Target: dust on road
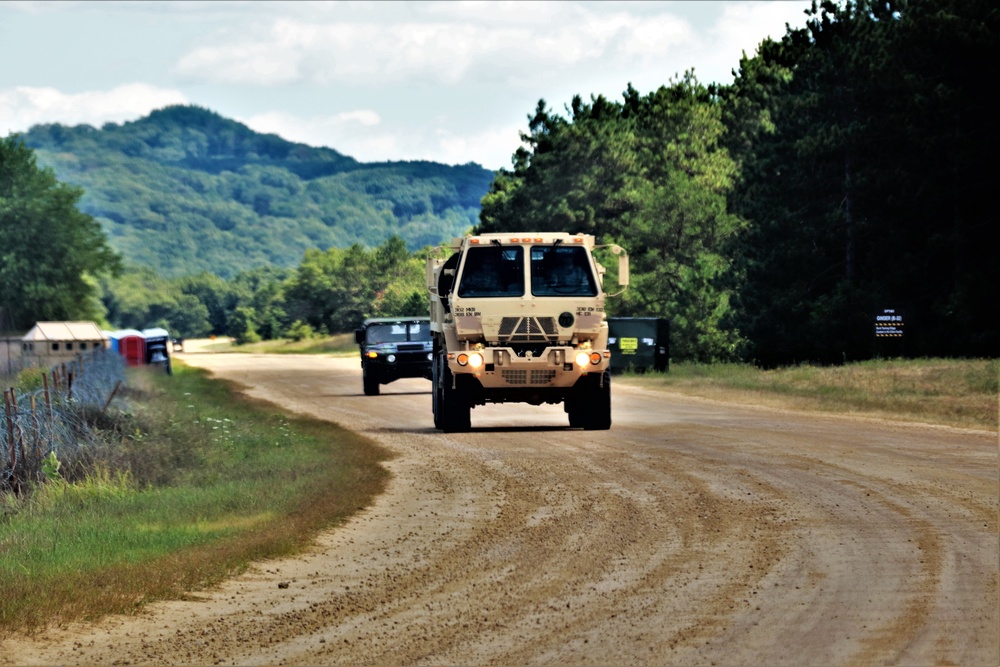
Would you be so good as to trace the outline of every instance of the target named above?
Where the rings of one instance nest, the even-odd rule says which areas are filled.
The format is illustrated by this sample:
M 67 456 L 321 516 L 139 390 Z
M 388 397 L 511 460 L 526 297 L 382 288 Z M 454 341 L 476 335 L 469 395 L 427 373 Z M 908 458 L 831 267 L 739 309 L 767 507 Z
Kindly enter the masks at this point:
M 364 397 L 357 359 L 290 356 L 185 354 L 184 361 L 247 386 L 250 395 L 357 430 L 395 452 L 388 491 L 346 525 L 320 536 L 314 549 L 299 558 L 261 563 L 250 572 L 192 600 L 153 604 L 137 617 L 117 617 L 0 645 L 0 662 L 19 664 L 173 664 L 518 665 L 821 664 L 1000 665 L 998 508 L 1000 492 L 997 434 L 740 407 L 616 384 L 611 432 L 570 430 L 561 406 L 490 405 L 472 411 L 473 432 L 443 435 L 431 426 L 429 382 L 407 379 L 384 387 L 380 397 Z

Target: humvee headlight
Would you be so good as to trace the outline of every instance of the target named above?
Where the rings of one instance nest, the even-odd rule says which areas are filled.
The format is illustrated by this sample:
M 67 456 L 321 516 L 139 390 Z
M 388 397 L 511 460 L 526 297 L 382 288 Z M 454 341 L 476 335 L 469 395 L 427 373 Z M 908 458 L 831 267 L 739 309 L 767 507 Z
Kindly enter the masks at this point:
M 391 363 L 395 362 L 396 358 L 396 355 L 392 354 L 387 355 L 387 360 L 390 364 Z
M 578 366 L 582 368 L 586 367 L 590 361 L 590 356 L 586 351 L 582 351 L 577 353 L 575 357 L 575 361 Z

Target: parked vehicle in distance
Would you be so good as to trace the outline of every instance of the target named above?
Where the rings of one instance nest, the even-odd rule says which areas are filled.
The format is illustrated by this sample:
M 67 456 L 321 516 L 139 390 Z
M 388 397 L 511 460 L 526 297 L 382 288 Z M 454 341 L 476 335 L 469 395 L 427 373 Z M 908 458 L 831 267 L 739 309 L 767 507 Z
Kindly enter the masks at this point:
M 172 368 L 170 356 L 170 349 L 171 349 L 169 332 L 162 328 L 152 328 L 141 331 L 145 341 L 145 364 L 152 366 L 162 366 L 168 375 L 172 375 Z
M 364 394 L 371 396 L 380 395 L 380 386 L 402 378 L 431 378 L 432 344 L 429 317 L 401 317 L 397 318 L 370 318 L 365 320 L 355 333 L 355 340 L 359 346 L 363 373 Z

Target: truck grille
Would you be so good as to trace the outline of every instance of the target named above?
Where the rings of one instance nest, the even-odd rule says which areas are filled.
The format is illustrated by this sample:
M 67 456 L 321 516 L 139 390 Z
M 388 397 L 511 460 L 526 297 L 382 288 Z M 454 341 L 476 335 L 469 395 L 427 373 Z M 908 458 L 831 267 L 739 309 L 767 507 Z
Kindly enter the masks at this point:
M 535 370 L 531 371 L 525 370 L 504 370 L 501 375 L 506 383 L 512 385 L 548 385 L 556 375 L 556 370 Z
M 501 343 L 549 342 L 557 339 L 557 332 L 554 317 L 504 317 L 501 322 L 498 333 L 498 337 Z

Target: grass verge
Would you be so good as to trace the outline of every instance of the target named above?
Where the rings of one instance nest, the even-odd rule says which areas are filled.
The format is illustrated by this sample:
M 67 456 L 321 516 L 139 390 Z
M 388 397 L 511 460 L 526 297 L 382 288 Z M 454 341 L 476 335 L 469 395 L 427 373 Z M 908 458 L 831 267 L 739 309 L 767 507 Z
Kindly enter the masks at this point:
M 77 463 L 75 474 L 66 466 L 67 478 L 43 485 L 26 496 L 0 498 L 0 635 L 37 631 L 50 623 L 94 619 L 108 613 L 127 613 L 150 601 L 178 597 L 244 570 L 251 561 L 292 554 L 305 548 L 320 530 L 336 525 L 365 505 L 384 488 L 388 474 L 381 465 L 388 453 L 360 436 L 326 422 L 281 414 L 271 405 L 249 399 L 221 381 L 209 379 L 205 372 L 177 363 L 173 377 L 137 373 L 130 377 L 133 412 L 118 420 L 133 426 L 115 445 L 116 456 Z
M 626 381 L 641 386 L 669 389 L 681 393 L 720 400 L 760 404 L 783 408 L 873 416 L 904 421 L 915 421 L 975 429 L 998 431 L 1000 359 L 919 359 L 915 360 L 879 360 L 829 367 L 806 365 L 768 370 L 740 364 L 672 364 L 668 373 L 626 374 Z

